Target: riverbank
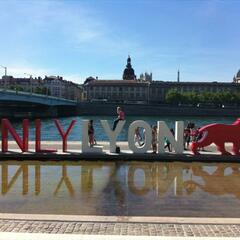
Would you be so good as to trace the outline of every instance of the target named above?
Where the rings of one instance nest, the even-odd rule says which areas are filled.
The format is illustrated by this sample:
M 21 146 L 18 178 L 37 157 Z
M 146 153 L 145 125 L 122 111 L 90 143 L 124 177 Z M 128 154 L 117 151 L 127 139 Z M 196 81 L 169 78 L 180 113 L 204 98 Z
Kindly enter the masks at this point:
M 9 143 L 9 152 L 5 153 L 0 153 L 0 160 L 38 160 L 42 161 L 55 160 L 65 160 L 78 161 L 82 160 L 93 161 L 103 160 L 110 161 L 122 161 L 126 160 L 131 161 L 169 161 L 192 162 L 198 161 L 205 162 L 240 162 L 240 157 L 233 155 L 222 155 L 216 150 L 216 146 L 213 144 L 207 147 L 206 147 L 204 151 L 200 151 L 200 155 L 193 155 L 190 150 L 186 150 L 181 154 L 177 154 L 174 152 L 166 152 L 163 154 L 154 154 L 150 151 L 142 154 L 138 153 L 133 153 L 129 150 L 127 142 L 119 142 L 116 144 L 120 147 L 121 151 L 120 153 L 109 153 L 109 142 L 102 141 L 98 143 L 97 147 L 101 147 L 103 149 L 103 153 L 82 153 L 80 149 L 81 149 L 81 142 L 76 141 L 72 141 L 68 142 L 68 152 L 62 152 L 62 142 L 58 141 L 42 141 L 42 149 L 55 149 L 58 151 L 55 153 L 35 153 L 34 146 L 35 148 L 35 142 L 31 141 L 29 144 L 29 152 L 25 153 L 22 153 L 15 142 L 11 141 Z M 232 144 L 229 143 L 225 145 L 227 151 L 231 152 L 231 148 Z
M 240 109 L 236 107 L 230 108 L 211 108 L 207 107 L 185 106 L 168 105 L 154 104 L 130 104 L 108 103 L 100 103 L 96 102 L 92 103 L 88 102 L 82 102 L 77 104 L 76 114 L 80 116 L 89 115 L 95 115 L 116 116 L 116 110 L 117 106 L 121 106 L 124 110 L 127 116 L 186 116 L 192 116 L 192 117 L 196 116 L 203 117 L 201 116 L 207 117 L 211 116 L 224 117 L 230 117 L 228 116 L 236 117 L 240 117 Z
M 95 103 L 87 102 L 80 102 L 73 106 L 55 106 L 33 105 L 28 105 L 20 103 L 16 106 L 9 103 L 0 106 L 0 118 L 20 119 L 27 118 L 49 118 L 58 117 L 81 116 L 116 116 L 116 110 L 117 106 L 121 106 L 124 110 L 127 116 L 172 116 L 195 117 L 239 117 L 240 115 L 240 109 L 236 107 L 230 108 L 215 108 L 207 107 L 185 106 L 168 105 L 160 104 L 129 104 L 109 103 L 93 102 Z

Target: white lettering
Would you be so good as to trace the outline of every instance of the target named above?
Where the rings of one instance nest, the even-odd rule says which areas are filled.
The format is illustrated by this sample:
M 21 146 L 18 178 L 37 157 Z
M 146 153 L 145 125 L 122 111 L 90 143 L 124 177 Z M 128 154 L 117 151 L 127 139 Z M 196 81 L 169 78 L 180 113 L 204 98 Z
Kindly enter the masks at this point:
M 164 147 L 165 142 L 165 138 L 169 139 L 168 140 L 172 145 L 176 153 L 180 154 L 183 153 L 184 148 L 183 143 L 184 125 L 183 121 L 176 121 L 175 124 L 175 139 L 174 137 L 170 130 L 164 121 L 158 121 L 158 153 L 163 153 L 165 152 Z
M 109 138 L 110 144 L 109 142 L 110 146 L 110 152 L 113 153 L 116 151 L 116 140 L 123 127 L 125 123 L 125 121 L 119 121 L 114 131 L 112 130 L 111 129 L 109 125 L 107 120 L 100 120 L 101 123 L 103 127 L 105 132 Z
M 128 132 L 128 143 L 130 150 L 131 150 L 135 153 L 146 153 L 151 147 L 152 137 L 152 133 L 151 126 L 147 123 L 146 122 L 141 120 L 137 120 L 130 124 Z M 145 143 L 143 146 L 139 147 L 136 146 L 135 141 L 135 131 L 137 127 L 144 128 L 145 130 Z

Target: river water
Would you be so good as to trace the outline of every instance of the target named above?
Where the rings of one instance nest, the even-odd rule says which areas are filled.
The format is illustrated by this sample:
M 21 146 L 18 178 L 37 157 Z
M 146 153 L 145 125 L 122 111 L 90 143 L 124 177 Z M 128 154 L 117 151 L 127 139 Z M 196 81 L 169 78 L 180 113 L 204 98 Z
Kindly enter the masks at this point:
M 128 127 L 133 121 L 138 120 L 143 120 L 147 122 L 152 125 L 157 124 L 157 121 L 165 121 L 170 128 L 174 128 L 175 124 L 175 121 L 184 121 L 185 125 L 190 121 L 195 123 L 198 128 L 207 124 L 216 123 L 223 123 L 230 124 L 237 120 L 233 117 L 221 117 L 223 118 L 215 117 L 185 117 L 181 116 L 177 117 L 159 117 L 155 116 L 149 117 L 138 116 L 130 117 L 126 117 L 126 123 L 123 129 L 118 138 L 119 141 L 127 140 Z M 68 138 L 69 140 L 80 141 L 81 139 L 82 131 L 81 120 L 86 119 L 93 119 L 95 132 L 95 137 L 97 141 L 104 140 L 109 140 L 103 129 L 101 125 L 100 120 L 108 120 L 111 127 L 112 126 L 114 118 L 109 116 L 86 116 L 82 117 L 78 116 L 76 117 L 69 117 L 59 118 L 62 126 L 66 131 L 67 128 L 73 119 L 77 120 L 77 122 Z M 42 119 L 42 126 L 41 130 L 42 134 L 42 140 L 61 140 L 60 134 L 55 126 L 53 119 Z M 17 131 L 20 135 L 22 131 L 22 123 L 18 121 L 11 120 L 11 122 Z M 30 140 L 34 140 L 35 134 L 34 121 L 31 121 L 30 132 Z

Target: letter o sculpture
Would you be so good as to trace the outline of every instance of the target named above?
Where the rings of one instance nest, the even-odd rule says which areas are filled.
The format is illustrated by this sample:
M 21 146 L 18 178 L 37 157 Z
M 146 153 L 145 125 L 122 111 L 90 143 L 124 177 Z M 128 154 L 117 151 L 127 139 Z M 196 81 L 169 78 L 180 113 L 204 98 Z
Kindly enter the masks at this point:
M 151 148 L 152 136 L 152 130 L 150 125 L 144 121 L 140 120 L 137 120 L 130 124 L 128 131 L 128 141 L 129 149 L 133 151 L 135 153 L 146 153 Z M 135 134 L 135 130 L 137 127 L 144 128 L 145 130 L 145 144 L 141 147 L 137 147 L 135 144 L 134 138 Z

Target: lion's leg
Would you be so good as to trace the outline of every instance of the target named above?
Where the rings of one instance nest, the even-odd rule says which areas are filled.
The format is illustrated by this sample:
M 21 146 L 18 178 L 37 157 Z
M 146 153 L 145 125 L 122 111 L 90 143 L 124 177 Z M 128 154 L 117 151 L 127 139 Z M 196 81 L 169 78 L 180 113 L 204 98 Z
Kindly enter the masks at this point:
M 220 142 L 222 143 L 218 142 L 216 143 L 215 143 L 217 147 L 218 151 L 220 151 L 222 155 L 231 155 L 231 153 L 227 152 L 225 149 L 225 147 L 224 142 Z
M 196 149 L 201 148 L 211 145 L 212 141 L 209 139 L 206 138 L 202 141 L 194 142 L 192 142 L 191 147 L 192 152 L 196 155 L 197 154 L 199 154 L 198 150 Z
M 239 149 L 240 151 L 240 143 L 236 142 L 234 142 L 233 145 L 233 150 L 232 148 L 234 155 L 239 155 L 240 154 Z

